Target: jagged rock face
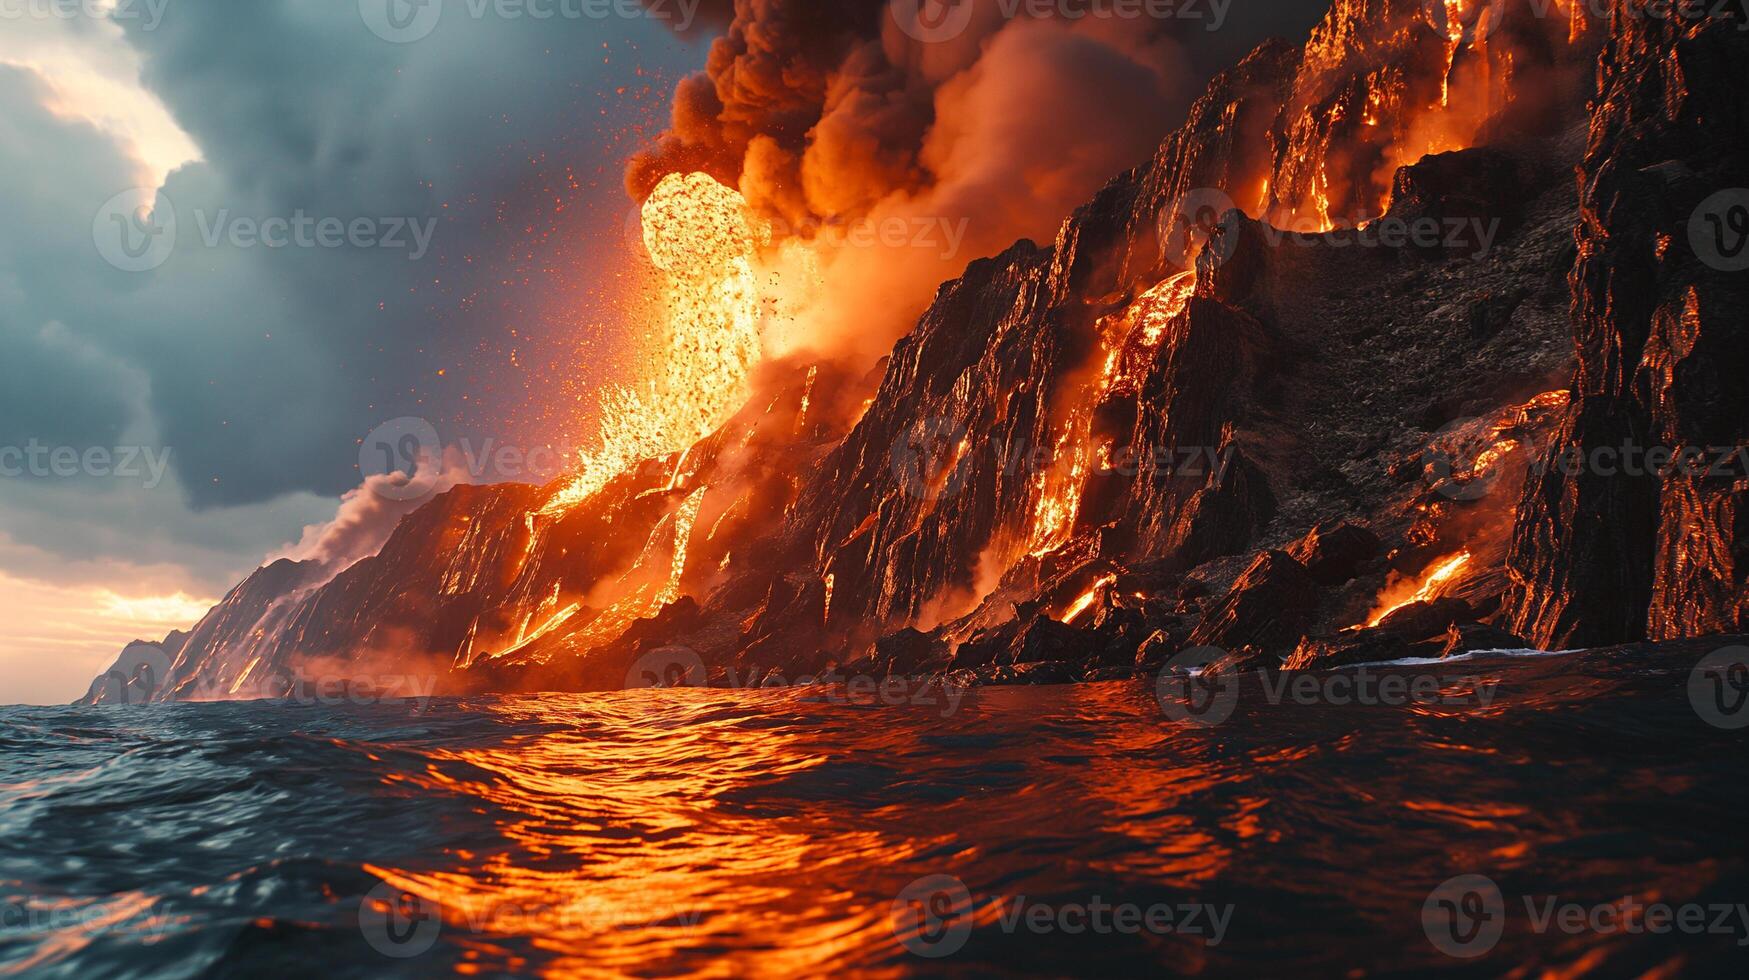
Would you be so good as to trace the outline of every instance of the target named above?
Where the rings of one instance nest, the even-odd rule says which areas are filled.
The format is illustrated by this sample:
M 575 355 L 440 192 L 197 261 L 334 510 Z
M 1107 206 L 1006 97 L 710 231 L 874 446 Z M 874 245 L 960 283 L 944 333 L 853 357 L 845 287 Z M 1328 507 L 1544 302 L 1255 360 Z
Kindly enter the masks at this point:
M 1332 638 L 1303 640 L 1283 664 L 1288 669 L 1322 668 L 1379 662 L 1409 657 L 1438 657 L 1481 647 L 1466 646 L 1470 643 L 1483 643 L 1506 634 L 1485 629 L 1478 631 L 1473 609 L 1461 599 L 1447 598 L 1428 602 L 1411 603 L 1391 613 L 1375 626 L 1346 630 Z M 1502 648 L 1522 645 L 1508 640 L 1501 644 Z
M 911 335 L 900 343 L 868 413 L 803 493 L 784 533 L 811 549 L 819 578 L 832 584 L 826 634 L 886 631 L 966 611 L 951 603 L 1005 569 L 1014 588 L 1041 588 L 1075 563 L 1095 556 L 1123 562 L 1169 555 L 1183 568 L 1248 550 L 1278 515 L 1277 486 L 1304 481 L 1293 467 L 1261 464 L 1284 441 L 1254 425 L 1275 406 L 1260 405 L 1287 353 L 1275 326 L 1299 281 L 1332 275 L 1340 255 L 1285 260 L 1254 223 L 1241 221 L 1217 250 L 1186 248 L 1183 225 L 1215 202 L 1286 214 L 1324 166 L 1331 143 L 1363 141 L 1369 149 L 1351 161 L 1357 176 L 1352 213 L 1376 210 L 1383 148 L 1412 129 L 1417 107 L 1434 100 L 1451 53 L 1420 2 L 1336 4 L 1305 52 L 1278 42 L 1264 45 L 1216 81 L 1146 167 L 1121 177 L 1070 218 L 1049 250 L 1023 243 L 947 285 Z M 1032 475 L 1058 451 L 1082 376 L 1094 368 L 1101 325 L 1194 260 L 1200 262 L 1194 298 L 1145 345 L 1133 339 L 1117 355 L 1120 375 L 1094 410 L 1093 435 L 1142 459 L 1173 461 L 1200 452 L 1220 459 L 1217 468 L 1148 465 L 1133 475 L 1093 474 L 1075 488 L 1079 504 L 1066 544 L 1050 541 L 1027 562 L 1046 489 Z M 1401 189 L 1423 214 L 1454 217 L 1521 209 L 1530 196 L 1510 159 L 1480 152 L 1429 168 Z M 1293 132 L 1300 116 L 1317 117 L 1328 132 Z M 904 471 L 920 460 L 931 464 L 920 477 Z M 780 631 L 761 623 L 761 637 Z
M 1288 549 L 1288 554 L 1303 565 L 1318 584 L 1325 587 L 1342 585 L 1355 577 L 1363 565 L 1377 556 L 1381 545 L 1377 535 L 1364 528 L 1347 522 L 1319 526 Z
M 246 661 L 235 661 L 220 652 L 253 649 L 257 626 L 271 614 L 283 618 L 288 598 L 321 575 L 318 563 L 281 560 L 257 570 L 233 589 L 186 635 L 174 633 L 160 644 L 129 644 L 108 675 L 94 683 L 83 704 L 130 703 L 142 700 L 167 700 L 204 693 L 221 692 L 237 679 Z M 107 679 L 115 674 L 128 679 L 137 676 L 142 652 L 146 652 L 158 674 L 150 683 L 123 690 Z M 150 646 L 159 656 L 153 657 L 141 648 Z
M 276 562 L 255 572 L 203 618 L 186 639 L 152 646 L 175 652 L 151 687 L 154 700 L 285 695 L 306 677 L 442 676 L 454 668 L 477 667 L 480 681 L 449 678 L 462 690 L 496 678 L 511 687 L 534 677 L 526 667 L 592 650 L 636 629 L 657 587 L 674 575 L 675 515 L 699 483 L 713 482 L 732 456 L 734 480 L 721 480 L 719 499 L 705 499 L 677 590 L 701 595 L 714 590 L 730 597 L 771 586 L 773 568 L 796 562 L 772 551 L 776 539 L 762 533 L 771 513 L 784 513 L 812 459 L 842 437 L 842 429 L 816 420 L 807 409 L 828 400 L 811 389 L 820 378 L 850 395 L 857 386 L 824 372 L 803 371 L 683 455 L 646 462 L 617 477 L 585 505 L 552 515 L 541 513 L 557 486 L 461 486 L 438 496 L 402 520 L 379 553 L 327 578 L 317 563 Z M 603 585 L 649 602 L 604 624 L 616 610 L 592 608 L 587 601 Z M 133 699 L 141 684 L 116 686 L 105 677 L 93 684 L 90 703 Z M 658 622 L 676 632 L 696 625 L 680 614 L 689 602 L 664 608 Z M 624 680 L 623 665 L 591 679 L 593 685 Z M 644 642 L 634 635 L 622 645 L 634 653 Z M 733 648 L 733 631 L 715 647 Z M 131 677 L 126 655 L 116 669 Z
M 1698 209 L 1717 191 L 1749 185 L 1749 127 L 1740 102 L 1749 78 L 1749 39 L 1734 22 L 1630 15 L 1617 10 L 1604 56 L 1581 177 L 1579 258 L 1573 273 L 1573 322 L 1579 357 L 1574 403 L 1543 474 L 1530 482 L 1520 508 L 1509 564 L 1514 585 L 1508 602 L 1514 627 L 1536 645 L 1564 648 L 1742 630 L 1749 621 L 1749 479 L 1737 465 L 1726 472 L 1606 473 L 1589 461 L 1628 445 L 1676 449 L 1749 445 L 1749 325 L 1744 316 L 1749 290 L 1741 272 L 1722 269 L 1706 235 L 1732 236 L 1727 209 L 1716 209 L 1719 225 L 1709 229 Z
M 974 263 L 961 279 L 946 285 L 913 334 L 898 344 L 871 407 L 841 445 L 825 461 L 821 477 L 804 490 L 787 530 L 807 541 L 820 577 L 833 579 L 830 622 L 843 628 L 864 624 L 915 620 L 926 603 L 953 590 L 969 588 L 980 556 L 1003 528 L 1018 528 L 1033 504 L 1030 467 L 1025 457 L 1048 443 L 1050 394 L 1073 355 L 1053 302 L 1063 294 L 1061 281 L 1052 275 L 1052 253 L 1023 242 L 997 258 Z
M 93 681 L 86 696 L 76 703 L 92 705 L 146 703 L 156 698 L 168 677 L 172 665 L 187 641 L 188 633 L 174 631 L 160 642 L 134 641 L 125 647 L 112 667 Z
M 1316 613 L 1319 595 L 1317 583 L 1300 563 L 1284 552 L 1272 551 L 1263 553 L 1240 577 L 1224 600 L 1208 612 L 1189 639 L 1189 645 L 1234 650 L 1247 647 L 1284 656 L 1300 642 Z
M 177 649 L 167 680 L 153 694 L 154 700 L 286 695 L 303 663 L 323 657 L 362 662 L 392 659 L 400 671 L 446 669 L 471 634 L 478 616 L 503 600 L 526 542 L 524 515 L 539 503 L 538 488 L 511 484 L 495 487 L 457 487 L 405 518 L 380 552 L 327 579 L 319 563 L 282 560 L 256 571 L 201 620 Z

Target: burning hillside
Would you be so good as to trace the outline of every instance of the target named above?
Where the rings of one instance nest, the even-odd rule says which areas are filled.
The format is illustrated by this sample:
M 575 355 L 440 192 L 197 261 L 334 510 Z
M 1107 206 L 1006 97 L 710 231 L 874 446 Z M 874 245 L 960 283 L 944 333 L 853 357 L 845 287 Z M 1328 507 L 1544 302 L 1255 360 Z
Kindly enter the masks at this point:
M 1639 18 L 1630 4 L 1599 21 L 1575 3 L 1338 0 L 1303 48 L 1267 41 L 1214 81 L 1144 163 L 1114 177 L 1064 220 L 1057 202 L 1111 159 L 1056 161 L 1057 143 L 1025 126 L 1031 154 L 1000 196 L 985 153 L 1010 149 L 975 110 L 1031 56 L 1073 59 L 1090 45 L 1159 92 L 1168 37 L 1117 37 L 1094 26 L 976 24 L 967 46 L 916 47 L 876 2 L 799 19 L 795 3 L 742 3 L 706 74 L 680 86 L 674 131 L 633 165 L 646 250 L 663 279 L 663 319 L 645 374 L 603 394 L 599 439 L 554 486 L 456 487 L 407 518 L 380 552 L 334 575 L 280 562 L 242 584 L 191 633 L 129 656 L 163 660 L 163 697 L 282 695 L 309 664 L 388 657 L 439 665 L 451 688 L 619 688 L 652 655 L 698 666 L 683 678 L 811 674 L 829 667 L 1006 682 L 1129 676 L 1193 647 L 1218 647 L 1246 665 L 1317 667 L 1419 651 L 1628 642 L 1749 629 L 1744 473 L 1611 475 L 1556 466 L 1568 451 L 1623 443 L 1735 448 L 1746 442 L 1740 283 L 1696 255 L 1686 222 L 1709 194 L 1744 183 L 1749 134 L 1733 120 L 1744 36 L 1730 23 Z M 833 223 L 917 215 L 966 202 L 992 255 L 959 269 L 871 371 L 916 278 L 942 270 L 887 249 L 833 250 L 822 230 Z M 128 697 L 124 683 L 98 683 L 94 700 Z M 1036 227 L 1058 225 L 1048 243 L 1011 239 Z

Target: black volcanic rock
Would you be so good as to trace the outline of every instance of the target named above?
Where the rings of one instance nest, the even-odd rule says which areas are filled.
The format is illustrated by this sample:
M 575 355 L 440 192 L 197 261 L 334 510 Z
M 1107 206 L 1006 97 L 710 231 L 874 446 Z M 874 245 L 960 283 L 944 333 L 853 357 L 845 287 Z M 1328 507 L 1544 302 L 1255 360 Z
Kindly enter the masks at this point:
M 1744 630 L 1749 622 L 1749 473 L 1705 469 L 1628 475 L 1592 462 L 1628 444 L 1672 449 L 1749 446 L 1749 284 L 1729 256 L 1749 229 L 1749 207 L 1735 188 L 1749 187 L 1749 120 L 1740 109 L 1749 82 L 1749 37 L 1733 19 L 1617 16 L 1603 55 L 1580 180 L 1579 258 L 1573 272 L 1575 340 L 1579 356 L 1572 409 L 1542 471 L 1524 491 L 1508 562 L 1513 584 L 1507 602 L 1514 630 L 1542 648 L 1567 648 Z
M 1082 630 L 1041 616 L 1036 618 L 1024 629 L 1011 648 L 1009 662 L 1015 664 L 1028 664 L 1052 661 L 1068 662 L 1082 659 L 1091 651 L 1090 636 Z
M 1464 600 L 1447 598 L 1409 604 L 1392 612 L 1376 625 L 1345 630 L 1329 639 L 1305 639 L 1293 652 L 1284 666 L 1294 670 L 1344 666 L 1414 657 L 1434 658 L 1449 655 L 1450 632 L 1459 624 L 1473 622 L 1474 612 Z
M 1315 617 L 1318 605 L 1318 586 L 1304 566 L 1283 551 L 1264 552 L 1242 573 L 1225 598 L 1210 609 L 1187 641 L 1192 647 L 1215 647 L 1228 651 L 1246 647 L 1284 653 L 1295 647 Z
M 1287 549 L 1288 554 L 1300 562 L 1316 582 L 1325 587 L 1342 585 L 1355 577 L 1363 565 L 1379 555 L 1381 544 L 1377 536 L 1365 528 L 1346 522 L 1321 525 Z
M 1439 224 L 1442 239 L 1434 248 L 1474 249 L 1479 243 L 1474 222 L 1493 223 L 1500 231 L 1510 231 L 1520 221 L 1526 198 L 1515 159 L 1495 149 L 1480 147 L 1426 156 L 1415 164 L 1399 168 L 1394 177 L 1389 211 L 1390 217 L 1409 220 L 1427 218 Z
M 172 700 L 182 697 L 210 697 L 228 694 L 250 664 L 248 659 L 262 649 L 267 626 L 282 624 L 299 592 L 321 579 L 323 569 L 319 562 L 296 562 L 282 559 L 259 569 L 234 588 L 184 636 L 174 633 L 160 644 L 131 644 L 111 671 L 97 681 L 82 703 L 97 704 L 110 703 L 120 693 L 125 699 Z M 105 680 L 113 673 L 131 676 L 134 663 L 147 646 L 170 658 L 168 674 L 158 677 L 148 690 L 138 684 L 124 690 Z
M 875 667 L 881 674 L 904 675 L 915 675 L 940 667 L 947 658 L 947 644 L 939 637 L 913 629 L 907 628 L 880 639 L 876 645 Z
M 159 697 L 169 681 L 171 667 L 187 641 L 189 634 L 174 630 L 164 640 L 156 642 L 137 640 L 126 645 L 110 669 L 93 681 L 86 695 L 75 703 L 89 705 L 146 703 Z
M 1523 638 L 1499 627 L 1478 623 L 1454 623 L 1447 631 L 1445 643 L 1439 656 L 1448 657 L 1460 654 L 1486 650 L 1516 650 L 1525 649 L 1527 645 Z
M 1164 543 L 1164 549 L 1174 555 L 1179 565 L 1187 569 L 1217 558 L 1243 552 L 1276 515 L 1277 503 L 1264 473 L 1246 458 L 1228 432 L 1218 452 L 1219 462 L 1206 485 L 1192 494 L 1174 521 Z
M 1093 629 L 1092 648 L 1083 659 L 1094 668 L 1128 666 L 1134 664 L 1137 652 L 1152 631 L 1157 620 L 1142 609 L 1125 606 L 1118 606 L 1105 611 Z

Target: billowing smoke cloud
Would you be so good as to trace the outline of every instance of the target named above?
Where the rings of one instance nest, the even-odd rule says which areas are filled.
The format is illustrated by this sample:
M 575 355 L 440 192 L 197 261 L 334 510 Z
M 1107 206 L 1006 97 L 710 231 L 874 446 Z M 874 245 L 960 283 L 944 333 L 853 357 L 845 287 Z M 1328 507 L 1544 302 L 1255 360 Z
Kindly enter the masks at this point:
M 787 290 L 808 282 L 815 292 L 786 304 L 801 335 L 781 338 L 776 347 L 836 350 L 852 339 L 864 354 L 881 351 L 914 319 L 936 283 L 956 275 L 972 258 L 1002 250 L 1018 238 L 1048 239 L 1068 212 L 1115 174 L 1145 160 L 1204 84 L 1211 54 L 1227 60 L 1273 28 L 1291 34 L 1303 30 L 1320 4 L 1304 0 L 1247 19 L 1227 4 L 1184 4 L 1181 18 L 1070 16 L 1011 0 L 967 0 L 935 10 L 944 20 L 919 22 L 919 0 L 738 0 L 728 31 L 713 44 L 705 71 L 683 80 L 676 89 L 670 130 L 628 166 L 628 191 L 640 200 L 669 172 L 701 170 L 738 189 L 778 230 L 778 237 L 816 242 L 802 268 L 782 268 Z
M 368 475 L 360 486 L 345 493 L 332 520 L 305 526 L 299 540 L 267 558 L 268 563 L 281 559 L 320 562 L 328 579 L 361 560 L 378 554 L 400 521 L 439 494 L 469 480 L 469 472 L 458 452 L 448 451 L 443 461 L 422 460 L 412 482 L 402 473 Z M 413 496 L 404 491 L 410 483 L 421 490 Z

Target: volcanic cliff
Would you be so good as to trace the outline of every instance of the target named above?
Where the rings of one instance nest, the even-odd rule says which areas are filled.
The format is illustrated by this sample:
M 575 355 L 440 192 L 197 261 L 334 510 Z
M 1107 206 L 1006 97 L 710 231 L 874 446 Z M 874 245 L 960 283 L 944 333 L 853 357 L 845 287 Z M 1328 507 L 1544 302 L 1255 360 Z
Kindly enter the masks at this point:
M 258 570 L 186 636 L 130 648 L 87 701 L 286 695 L 308 675 L 359 668 L 441 674 L 446 689 L 605 690 L 633 683 L 802 677 L 833 667 L 876 674 L 949 674 L 980 683 L 1123 677 L 1191 648 L 1212 647 L 1238 665 L 1296 669 L 1483 648 L 1595 646 L 1749 631 L 1749 475 L 1727 463 L 1627 474 L 1563 461 L 1622 444 L 1715 450 L 1749 445 L 1746 283 L 1696 237 L 1705 201 L 1749 182 L 1748 38 L 1732 20 L 1661 20 L 1625 3 L 1604 23 L 1559 4 L 1493 4 L 1459 25 L 1417 0 L 1339 0 L 1303 47 L 1268 42 L 1218 78 L 1148 163 L 1114 179 L 1046 244 L 1023 242 L 966 268 L 872 374 L 832 362 L 767 364 L 754 400 L 694 448 L 632 467 L 578 506 L 550 509 L 557 486 L 455 487 L 405 519 L 379 554 L 333 576 L 287 561 Z M 1436 152 L 1398 159 L 1435 131 Z

